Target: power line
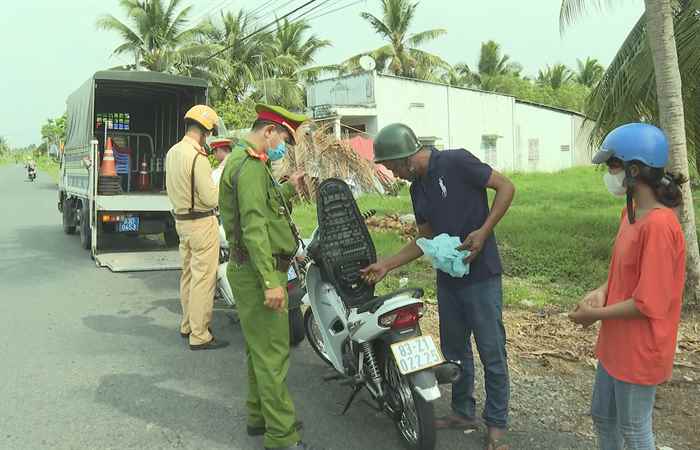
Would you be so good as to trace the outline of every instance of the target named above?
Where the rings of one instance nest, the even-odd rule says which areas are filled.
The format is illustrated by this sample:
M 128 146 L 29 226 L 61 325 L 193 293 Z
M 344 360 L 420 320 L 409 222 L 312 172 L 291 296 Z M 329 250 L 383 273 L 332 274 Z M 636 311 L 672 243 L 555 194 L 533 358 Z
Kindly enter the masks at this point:
M 325 0 L 320 3 L 312 8 L 311 8 L 300 15 L 300 16 L 293 19 L 291 20 L 300 20 L 305 16 L 322 7 L 327 4 L 333 0 Z
M 267 8 L 273 3 L 275 3 L 282 0 L 267 0 L 262 4 L 255 8 L 248 13 L 253 16 L 254 16 L 263 11 Z M 280 9 L 284 7 L 288 4 L 296 0 L 292 0 L 279 7 Z
M 321 3 L 303 12 L 297 17 L 290 18 L 290 23 L 294 23 L 303 20 L 308 15 L 314 11 L 319 9 L 323 10 L 324 6 L 327 9 L 334 5 L 330 1 L 339 1 L 337 0 L 323 0 Z M 279 22 L 284 19 L 288 16 L 284 16 L 284 17 L 276 19 L 276 22 Z M 265 34 L 273 33 L 273 30 L 266 32 Z M 288 1 L 285 5 L 293 2 L 294 0 Z
M 230 3 L 233 1 L 231 0 L 221 0 L 219 3 L 214 6 L 210 8 L 193 20 L 194 23 L 198 22 L 206 17 L 213 12 L 218 9 L 222 9 L 223 8 L 225 4 Z
M 322 6 L 321 6 L 313 13 L 316 14 L 320 14 L 329 10 L 335 6 L 333 3 L 329 3 L 331 4 L 326 4 Z M 308 12 L 311 13 L 311 11 Z
M 244 41 L 260 33 L 266 29 L 276 24 L 280 20 L 284 19 L 299 11 L 305 7 L 319 0 L 309 0 L 305 2 L 305 3 L 286 14 L 280 18 L 275 20 L 245 36 L 240 41 Z M 203 65 L 204 64 L 233 47 L 236 44 L 232 44 L 227 46 L 216 52 L 211 55 L 203 61 Z
M 261 17 L 256 17 L 263 12 L 264 7 L 259 7 L 250 13 L 253 20 L 252 25 L 253 27 L 260 24 L 264 19 Z M 289 5 L 294 3 L 299 0 L 288 0 L 283 4 L 275 8 L 271 8 L 269 15 L 276 16 L 277 12 L 281 11 Z M 273 0 L 276 1 L 282 1 L 280 0 Z
M 314 20 L 328 15 L 353 6 L 357 4 L 365 2 L 365 0 L 356 0 L 351 2 L 332 10 L 322 13 L 320 13 L 312 17 L 306 19 L 309 21 L 313 21 Z

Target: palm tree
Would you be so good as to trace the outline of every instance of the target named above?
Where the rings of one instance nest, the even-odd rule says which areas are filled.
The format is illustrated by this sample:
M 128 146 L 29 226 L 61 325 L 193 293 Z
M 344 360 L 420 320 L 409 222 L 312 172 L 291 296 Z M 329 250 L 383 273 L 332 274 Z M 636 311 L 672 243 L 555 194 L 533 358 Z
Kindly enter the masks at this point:
M 229 12 L 221 14 L 221 20 L 217 22 L 209 20 L 206 26 L 205 41 L 225 51 L 207 63 L 219 90 L 213 94 L 219 101 L 225 98 L 241 100 L 250 95 L 258 99 L 292 108 L 303 107 L 303 91 L 299 78 L 311 78 L 327 67 L 307 67 L 313 63 L 319 50 L 330 45 L 330 41 L 322 40 L 314 35 L 307 35 L 310 28 L 308 22 L 283 20 L 277 23 L 277 27 L 273 33 L 263 33 L 247 38 L 254 30 L 253 24 L 254 18 L 243 9 L 236 14 Z
M 491 40 L 482 43 L 481 48 L 478 69 L 480 76 L 517 75 L 521 72 L 522 68 L 519 64 L 510 61 L 509 55 L 501 54 L 501 49 L 499 44 Z
M 441 76 L 441 82 L 451 85 L 463 87 L 479 87 L 479 78 L 478 74 L 474 73 L 466 63 L 457 63 Z
M 99 18 L 97 24 L 98 28 L 118 32 L 125 41 L 115 49 L 113 53 L 119 55 L 126 54 L 133 55 L 137 63 L 127 68 L 133 68 L 140 65 L 152 71 L 171 72 L 180 60 L 181 55 L 179 51 L 186 46 L 193 50 L 191 45 L 196 37 L 202 33 L 202 26 L 188 27 L 188 17 L 191 12 L 191 6 L 180 8 L 182 0 L 170 0 L 167 6 L 160 0 L 119 0 L 119 4 L 126 12 L 130 24 L 124 23 L 112 15 L 106 15 Z
M 574 77 L 574 75 L 569 68 L 562 64 L 556 64 L 552 66 L 547 66 L 545 70 L 540 70 L 537 79 L 538 84 L 551 87 L 552 89 L 557 90 L 571 81 Z
M 498 77 L 509 76 L 519 77 L 522 67 L 520 64 L 511 61 L 509 55 L 502 54 L 500 45 L 494 41 L 490 41 L 482 42 L 479 57 L 478 66 L 478 71 L 474 72 L 467 64 L 463 63 L 458 64 L 453 67 L 453 73 L 448 73 L 445 79 L 455 81 L 450 84 L 478 87 L 485 90 L 493 90 Z
M 445 34 L 447 30 L 441 29 L 435 29 L 414 33 L 409 32 L 418 4 L 407 0 L 381 0 L 382 6 L 382 17 L 379 18 L 368 12 L 361 13 L 361 17 L 368 21 L 374 30 L 388 42 L 388 44 L 372 51 L 357 55 L 344 62 L 343 65 L 349 70 L 357 70 L 359 66 L 359 59 L 365 55 L 371 55 L 377 62 L 377 70 L 382 72 L 387 71 L 395 75 L 413 78 L 420 76 L 435 76 L 435 69 L 449 70 L 449 64 L 438 56 L 419 49 L 418 47 Z
M 685 97 L 692 95 L 694 101 L 689 103 L 692 118 L 696 119 L 696 100 L 698 56 L 691 60 L 684 59 L 698 49 L 697 12 L 700 5 L 699 0 L 681 0 L 675 13 L 670 0 L 645 0 L 645 13 L 629 35 L 592 97 L 601 103 L 601 92 L 611 96 L 611 100 L 603 100 L 598 118 L 603 122 L 598 127 L 613 125 L 615 119 L 647 120 L 659 123 L 666 133 L 670 142 L 670 156 L 669 169 L 686 177 L 689 175 L 688 154 L 686 146 L 686 120 L 683 105 L 684 94 L 679 59 L 680 54 L 684 69 L 694 69 L 688 75 L 695 83 L 691 88 L 685 90 Z M 695 221 L 693 200 L 690 186 L 687 182 L 683 187 L 683 202 L 679 214 L 687 244 L 687 278 L 686 293 L 697 303 L 700 299 L 700 258 Z M 599 0 L 563 0 L 560 19 L 562 27 L 571 22 L 591 3 L 599 5 Z M 626 108 L 621 114 L 611 111 L 611 103 Z M 640 64 L 646 59 L 649 67 L 653 67 L 652 74 Z M 674 17 L 678 28 L 674 27 Z M 620 100 L 627 95 L 628 100 Z
M 280 64 L 278 74 L 289 78 L 293 78 L 299 69 L 306 68 L 313 64 L 318 53 L 322 49 L 331 46 L 331 42 L 327 40 L 323 40 L 312 34 L 307 36 L 311 28 L 310 24 L 306 21 L 302 20 L 291 22 L 285 19 L 277 23 L 277 28 L 273 35 L 269 52 L 270 59 L 283 57 L 289 59 L 290 64 Z
M 265 49 L 270 43 L 269 33 L 261 34 L 245 39 L 254 29 L 253 24 L 254 18 L 244 11 L 244 9 L 235 14 L 231 12 L 221 13 L 220 21 L 215 22 L 211 19 L 207 20 L 203 40 L 211 44 L 220 51 L 226 49 L 214 58 L 208 61 L 211 66 L 216 88 L 213 97 L 221 99 L 228 97 L 240 100 L 245 96 L 259 79 L 263 79 L 263 62 L 266 56 Z
M 577 82 L 591 88 L 595 86 L 602 78 L 605 70 L 598 60 L 590 57 L 583 61 L 577 58 L 577 67 L 578 69 L 575 78 Z

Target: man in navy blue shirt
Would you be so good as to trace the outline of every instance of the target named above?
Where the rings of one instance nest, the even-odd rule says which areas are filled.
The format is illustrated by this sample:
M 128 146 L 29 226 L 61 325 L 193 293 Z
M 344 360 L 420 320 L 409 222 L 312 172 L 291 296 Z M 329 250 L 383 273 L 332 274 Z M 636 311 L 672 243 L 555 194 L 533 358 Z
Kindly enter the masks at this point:
M 420 237 L 431 238 L 443 233 L 459 237 L 462 244 L 459 248 L 471 251 L 467 261 L 470 265 L 469 274 L 462 278 L 454 278 L 443 271 L 437 271 L 437 289 L 442 351 L 447 359 L 461 361 L 464 368 L 464 377 L 452 386 L 452 414 L 436 420 L 436 428 L 474 429 L 479 426 L 474 395 L 474 366 L 470 337 L 474 336 L 485 374 L 486 402 L 482 416 L 488 428 L 486 450 L 507 450 L 506 433 L 508 416 L 509 386 L 505 332 L 502 320 L 502 306 L 501 263 L 493 230 L 509 208 L 515 192 L 512 182 L 464 149 L 438 151 L 434 148 L 422 146 L 411 129 L 404 124 L 392 124 L 381 130 L 374 142 L 375 162 L 383 164 L 397 176 L 411 182 L 410 192 Z M 413 240 L 395 255 L 380 261 L 363 270 L 366 280 L 377 283 L 389 272 L 418 258 L 424 254 Z M 496 190 L 493 207 L 489 209 L 487 189 Z

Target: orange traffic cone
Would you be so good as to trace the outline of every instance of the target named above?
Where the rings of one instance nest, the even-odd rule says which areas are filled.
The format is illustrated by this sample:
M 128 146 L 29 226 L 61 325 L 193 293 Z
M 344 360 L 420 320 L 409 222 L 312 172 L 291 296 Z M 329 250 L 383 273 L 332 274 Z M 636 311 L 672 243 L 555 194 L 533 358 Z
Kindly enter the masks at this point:
M 112 139 L 107 137 L 106 146 L 100 168 L 100 176 L 104 176 L 115 177 L 117 176 L 113 151 L 112 148 Z
M 150 176 L 149 176 L 147 163 L 144 156 L 144 158 L 140 164 L 140 168 L 137 180 L 137 188 L 141 191 L 145 191 L 150 189 Z

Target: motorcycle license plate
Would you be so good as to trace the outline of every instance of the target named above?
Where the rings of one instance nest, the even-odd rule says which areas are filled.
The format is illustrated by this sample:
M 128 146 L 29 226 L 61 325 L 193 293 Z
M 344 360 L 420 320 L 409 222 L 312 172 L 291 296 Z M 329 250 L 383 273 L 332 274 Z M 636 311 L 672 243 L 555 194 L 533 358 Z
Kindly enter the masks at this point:
M 436 366 L 444 362 L 445 360 L 441 352 L 433 340 L 431 336 L 420 336 L 415 338 L 392 344 L 391 349 L 401 374 L 405 375 Z
M 118 223 L 117 228 L 117 232 L 138 232 L 139 228 L 139 219 L 138 215 L 133 217 L 126 217 L 123 221 Z

